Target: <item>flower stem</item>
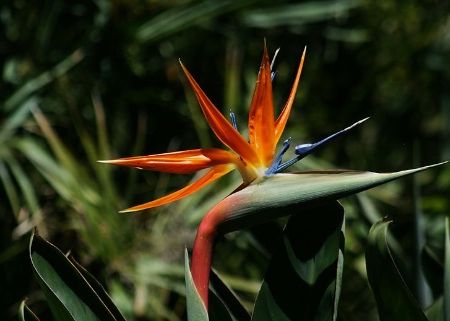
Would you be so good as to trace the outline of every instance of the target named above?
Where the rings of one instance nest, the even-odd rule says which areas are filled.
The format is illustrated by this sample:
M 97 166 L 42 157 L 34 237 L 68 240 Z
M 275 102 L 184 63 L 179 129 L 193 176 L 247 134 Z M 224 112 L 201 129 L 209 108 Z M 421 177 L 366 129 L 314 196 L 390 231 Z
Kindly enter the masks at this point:
M 215 238 L 217 234 L 218 227 L 225 217 L 224 213 L 228 212 L 224 210 L 223 201 L 211 209 L 202 220 L 197 231 L 197 234 L 194 243 L 191 261 L 191 270 L 193 281 L 206 308 L 208 308 L 208 292 L 210 271 L 211 267 L 213 250 Z

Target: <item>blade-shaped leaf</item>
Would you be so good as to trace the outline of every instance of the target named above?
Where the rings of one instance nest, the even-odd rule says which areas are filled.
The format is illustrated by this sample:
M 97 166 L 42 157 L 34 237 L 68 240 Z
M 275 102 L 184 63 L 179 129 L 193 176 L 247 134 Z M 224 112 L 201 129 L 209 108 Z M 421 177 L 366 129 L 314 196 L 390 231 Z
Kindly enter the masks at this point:
M 433 292 L 437 294 L 442 294 L 444 290 L 443 291 L 444 281 L 443 283 L 444 275 L 444 264 L 443 260 L 444 254 L 444 246 L 440 249 L 435 247 L 428 243 L 424 248 L 421 254 L 421 265 L 423 266 L 427 282 L 430 286 Z M 439 255 L 438 251 L 442 250 L 442 260 L 440 253 Z M 442 232 L 438 234 L 442 236 Z M 397 252 L 395 249 L 394 251 L 396 254 Z
M 433 304 L 426 309 L 426 314 L 427 318 L 431 321 L 443 321 L 448 319 L 450 308 L 450 239 L 450 221 L 447 216 L 445 219 L 445 238 L 444 242 L 445 254 L 444 266 L 443 270 L 444 278 L 443 287 L 440 289 L 443 289 L 443 296 L 439 297 Z M 424 262 L 424 265 L 429 267 L 437 264 L 432 258 L 431 250 L 429 248 L 428 251 L 424 251 L 424 258 L 428 260 Z M 441 282 L 442 282 L 442 275 L 441 270 L 442 266 L 438 265 L 439 269 L 437 272 L 433 270 L 430 274 Z
M 171 9 L 162 12 L 138 28 L 136 34 L 137 40 L 147 43 L 161 38 L 169 36 L 174 33 L 189 27 L 193 24 L 215 17 L 224 13 L 229 12 L 248 5 L 251 1 L 233 1 L 227 0 L 217 2 L 205 1 L 197 2 L 184 7 L 179 5 L 175 6 Z
M 207 311 L 194 284 L 190 270 L 189 259 L 187 250 L 185 250 L 185 271 L 186 293 L 186 300 L 188 319 L 190 321 L 207 321 L 209 320 Z
M 51 310 L 54 316 L 57 321 L 118 321 L 108 309 L 100 298 L 82 275 L 72 263 L 66 258 L 62 252 L 53 245 L 37 235 L 33 235 L 30 244 L 30 257 L 35 274 L 44 292 Z
M 445 163 L 447 162 L 437 164 L 414 169 L 390 173 L 359 172 L 353 171 L 313 171 L 288 174 L 278 174 L 266 177 L 257 181 L 224 199 L 219 207 L 227 210 L 226 217 L 221 226 L 222 232 L 227 232 L 240 229 L 278 217 L 285 216 L 286 211 L 274 211 L 270 209 L 283 207 L 293 204 L 306 203 L 310 204 L 318 200 L 327 199 L 337 199 L 366 190 L 402 177 L 416 173 Z
M 217 297 L 217 298 L 221 300 L 223 304 L 233 316 L 235 320 L 240 321 L 250 321 L 251 318 L 249 314 L 233 291 L 226 285 L 215 271 L 211 269 L 210 280 L 210 286 Z
M 14 213 L 18 213 L 20 208 L 20 204 L 19 195 L 16 187 L 14 183 L 13 182 L 10 172 L 3 162 L 0 162 L 0 181 L 6 193 L 7 198 L 11 206 Z
M 17 160 L 9 157 L 5 157 L 5 160 L 9 167 L 17 182 L 23 196 L 26 204 L 31 212 L 35 215 L 39 215 L 39 205 L 37 197 L 35 187 L 34 189 L 29 176 L 25 172 L 23 168 L 18 164 Z
M 30 114 L 31 109 L 35 107 L 37 103 L 36 102 L 36 98 L 32 97 L 23 103 L 17 108 L 15 110 L 2 124 L 0 131 L 0 142 L 3 144 L 8 141 L 8 139 L 12 136 L 14 132 L 18 127 L 23 125 L 28 118 Z
M 343 207 L 336 200 L 313 207 L 307 208 L 300 206 L 288 209 L 291 216 L 284 230 L 282 240 L 271 260 L 255 304 L 252 320 L 257 321 L 315 321 L 336 320 L 337 314 L 337 303 L 339 298 L 342 273 L 344 237 L 342 232 L 344 217 Z M 299 211 L 299 215 L 292 211 Z
M 113 302 L 108 294 L 98 280 L 81 265 L 71 256 L 68 257 L 71 262 L 83 276 L 108 309 L 113 315 L 117 321 L 126 321 L 124 317 Z
M 213 291 L 211 291 L 209 295 L 210 301 L 208 310 L 209 320 L 214 321 L 234 321 L 231 316 L 229 311 L 222 299 L 218 297 L 218 295 Z
M 377 304 L 380 321 L 427 321 L 427 318 L 421 309 L 419 304 L 408 288 L 401 275 L 392 257 L 387 241 L 387 229 L 390 222 L 380 221 L 373 225 L 369 233 L 367 249 L 366 250 L 366 266 L 369 282 L 373 292 Z
M 444 316 L 444 320 L 449 320 L 450 316 L 450 221 L 448 217 L 446 217 L 445 222 L 445 251 L 444 274 L 444 292 L 443 296 Z
M 22 301 L 19 308 L 19 317 L 20 321 L 40 321 L 38 317 L 31 311 L 25 303 L 25 301 Z
M 275 7 L 260 8 L 246 12 L 242 19 L 244 23 L 252 27 L 273 28 L 279 26 L 299 26 L 329 19 L 331 17 L 335 18 L 347 13 L 350 10 L 361 5 L 362 2 L 350 0 L 344 0 L 342 1 L 319 1 L 321 2 L 311 1 L 282 5 L 279 4 Z
M 71 54 L 63 60 L 57 64 L 51 69 L 44 72 L 34 78 L 29 80 L 25 83 L 19 88 L 4 102 L 3 106 L 4 110 L 9 111 L 14 109 L 18 105 L 25 100 L 32 94 L 43 87 L 51 82 L 55 79 L 65 74 L 71 69 L 77 65 L 84 58 L 84 54 L 82 50 L 78 49 Z

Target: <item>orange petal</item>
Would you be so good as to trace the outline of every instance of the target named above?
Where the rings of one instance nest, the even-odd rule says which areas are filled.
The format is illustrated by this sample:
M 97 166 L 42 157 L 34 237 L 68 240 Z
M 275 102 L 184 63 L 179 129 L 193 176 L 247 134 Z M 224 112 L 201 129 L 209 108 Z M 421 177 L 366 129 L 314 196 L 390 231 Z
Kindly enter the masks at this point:
M 182 63 L 180 62 L 181 66 L 195 94 L 205 116 L 211 128 L 219 140 L 237 153 L 243 158 L 253 164 L 257 162 L 257 156 L 255 152 L 251 147 L 229 122 L 214 105 L 206 95 L 192 76 Z
M 294 101 L 302 70 L 306 52 L 306 48 L 305 46 L 299 65 L 298 70 L 287 101 L 283 109 L 280 114 L 275 123 L 275 140 L 274 144 L 276 145 L 280 138 L 283 132 L 291 111 L 292 106 Z
M 152 201 L 136 206 L 127 209 L 120 212 L 131 212 L 138 211 L 155 207 L 167 204 L 188 196 L 202 188 L 208 184 L 221 177 L 231 171 L 233 167 L 226 165 L 219 165 L 212 168 L 203 176 L 199 179 L 193 183 L 177 191 Z
M 259 158 L 262 165 L 268 166 L 272 161 L 274 154 L 275 145 L 274 142 L 274 114 L 272 90 L 271 71 L 269 58 L 265 44 L 264 47 L 264 51 L 256 85 L 251 104 L 248 123 L 250 144 L 255 150 Z
M 115 165 L 133 167 L 148 170 L 163 172 L 183 174 L 196 172 L 196 171 L 217 165 L 234 163 L 238 161 L 236 154 L 220 149 L 210 148 L 212 149 L 197 149 L 158 154 L 151 155 L 122 158 L 115 160 L 99 161 L 101 162 Z

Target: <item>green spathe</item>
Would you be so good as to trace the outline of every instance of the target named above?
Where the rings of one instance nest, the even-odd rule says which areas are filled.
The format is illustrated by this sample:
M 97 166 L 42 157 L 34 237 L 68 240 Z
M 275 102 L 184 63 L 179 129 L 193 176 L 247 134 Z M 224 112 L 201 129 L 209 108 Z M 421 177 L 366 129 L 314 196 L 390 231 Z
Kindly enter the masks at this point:
M 225 218 L 220 226 L 223 233 L 239 229 L 281 216 L 290 215 L 289 211 L 276 212 L 276 208 L 302 203 L 313 203 L 322 199 L 337 199 L 366 190 L 402 177 L 416 173 L 447 163 L 443 162 L 436 164 L 413 169 L 390 173 L 361 172 L 344 170 L 326 171 L 312 171 L 288 174 L 278 174 L 261 179 L 224 199 L 218 207 L 223 208 Z

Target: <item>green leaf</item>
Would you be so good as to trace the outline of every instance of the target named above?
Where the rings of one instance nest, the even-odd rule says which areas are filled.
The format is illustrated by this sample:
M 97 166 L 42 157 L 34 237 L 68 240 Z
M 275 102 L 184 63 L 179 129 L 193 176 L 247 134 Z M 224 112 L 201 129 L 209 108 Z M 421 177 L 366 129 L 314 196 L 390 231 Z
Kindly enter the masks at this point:
M 425 312 L 427 317 L 429 321 L 444 321 L 444 315 L 443 298 L 439 297 L 431 306 L 427 308 Z
M 58 321 L 118 321 L 122 319 L 116 319 L 95 291 L 89 284 L 83 276 L 61 251 L 54 246 L 37 235 L 33 235 L 30 244 L 30 257 L 35 274 L 42 289 L 55 319 Z
M 20 202 L 18 194 L 18 192 L 8 169 L 3 162 L 0 162 L 0 180 L 6 193 L 8 199 L 11 205 L 13 211 L 16 215 L 19 212 L 20 208 Z
M 17 148 L 35 165 L 37 169 L 60 195 L 65 199 L 73 202 L 77 201 L 89 203 L 97 204 L 101 198 L 100 194 L 94 190 L 91 186 L 79 184 L 80 178 L 84 178 L 84 173 L 77 171 L 73 172 L 69 171 L 49 155 L 45 149 L 32 140 L 28 139 L 22 139 L 17 142 Z
M 444 316 L 444 320 L 449 320 L 450 316 L 450 221 L 447 216 L 445 219 L 445 251 L 444 274 L 444 292 L 443 296 Z
M 401 275 L 395 263 L 390 251 L 387 241 L 387 229 L 390 222 L 380 221 L 373 225 L 369 233 L 366 254 L 366 266 L 369 282 L 373 292 L 377 304 L 380 321 L 427 321 L 427 318 L 421 309 L 419 304 L 408 288 Z
M 151 42 L 163 38 L 199 23 L 213 18 L 246 6 L 254 0 L 236 1 L 226 0 L 224 1 L 203 1 L 185 6 L 175 6 L 174 8 L 166 10 L 145 23 L 137 29 L 136 35 L 136 39 L 141 42 Z
M 217 273 L 213 270 L 211 270 L 210 279 L 210 288 L 212 288 L 212 292 L 222 301 L 223 305 L 227 308 L 228 312 L 232 314 L 235 320 L 240 321 L 249 321 L 251 318 L 249 314 L 236 295 L 222 280 Z
M 431 245 L 431 242 L 432 241 L 428 241 L 430 244 L 426 244 L 421 254 L 421 265 L 423 266 L 426 277 L 427 284 L 431 287 L 433 293 L 443 294 L 444 278 L 444 245 L 446 245 L 441 242 L 437 241 L 436 245 L 440 244 L 442 248 L 437 248 Z M 442 249 L 442 260 L 439 253 Z M 393 248 L 394 253 L 398 252 Z M 442 236 L 443 233 L 438 233 Z M 445 223 L 444 226 L 445 231 Z M 390 244 L 391 246 L 391 239 Z
M 337 305 L 339 298 L 342 274 L 344 239 L 342 231 L 344 219 L 344 212 L 342 207 L 337 201 L 331 201 L 312 207 L 307 208 L 301 205 L 287 209 L 291 216 L 283 232 L 282 239 L 270 262 L 260 291 L 256 301 L 252 321 L 303 321 L 315 321 L 336 320 L 337 314 Z
M 278 5 L 274 7 L 252 10 L 244 13 L 242 20 L 246 24 L 253 27 L 268 28 L 272 28 L 280 26 L 300 26 L 320 21 L 332 19 L 343 15 L 347 15 L 350 10 L 362 5 L 361 1 L 349 0 L 344 0 L 336 1 L 332 1 L 314 1 L 283 5 Z
M 224 199 L 217 207 L 223 209 L 227 217 L 221 225 L 222 232 L 227 232 L 247 227 L 279 217 L 288 215 L 286 211 L 275 211 L 271 209 L 283 207 L 293 204 L 306 203 L 311 204 L 320 199 L 337 199 L 366 190 L 402 177 L 447 163 L 443 163 L 392 173 L 383 173 L 348 171 L 337 170 L 333 171 L 311 171 L 288 174 L 281 174 L 265 177 L 257 181 Z
M 26 174 L 24 169 L 19 164 L 15 159 L 9 157 L 5 157 L 5 161 L 9 167 L 17 182 L 26 203 L 29 209 L 34 215 L 38 215 L 40 210 L 35 188 L 34 188 L 29 176 Z
M 36 98 L 31 97 L 15 109 L 13 113 L 7 117 L 5 121 L 2 124 L 0 131 L 0 142 L 3 144 L 7 143 L 8 139 L 12 136 L 17 128 L 23 125 L 28 118 L 32 109 L 36 107 L 37 103 Z
M 126 321 L 124 317 L 115 305 L 108 294 L 98 280 L 82 266 L 71 256 L 68 257 L 70 261 L 77 269 L 83 276 L 92 288 L 115 318 L 118 321 Z
M 36 77 L 29 80 L 25 83 L 12 94 L 5 102 L 3 106 L 5 110 L 9 111 L 12 110 L 25 100 L 31 95 L 38 90 L 42 88 L 57 78 L 65 74 L 71 69 L 75 66 L 84 58 L 84 54 L 82 50 L 78 49 L 71 54 L 63 60 L 57 64 L 51 69 L 42 73 Z
M 38 317 L 31 311 L 25 303 L 25 301 L 22 301 L 19 308 L 19 317 L 20 321 L 40 321 Z
M 209 299 L 210 297 L 209 304 L 208 313 L 210 321 L 233 321 L 233 320 L 228 309 L 222 299 L 218 297 L 219 296 L 213 291 L 209 293 Z
M 185 271 L 186 293 L 186 300 L 188 319 L 190 321 L 207 321 L 209 320 L 207 311 L 199 294 L 194 284 L 190 270 L 189 259 L 187 249 L 185 251 Z

